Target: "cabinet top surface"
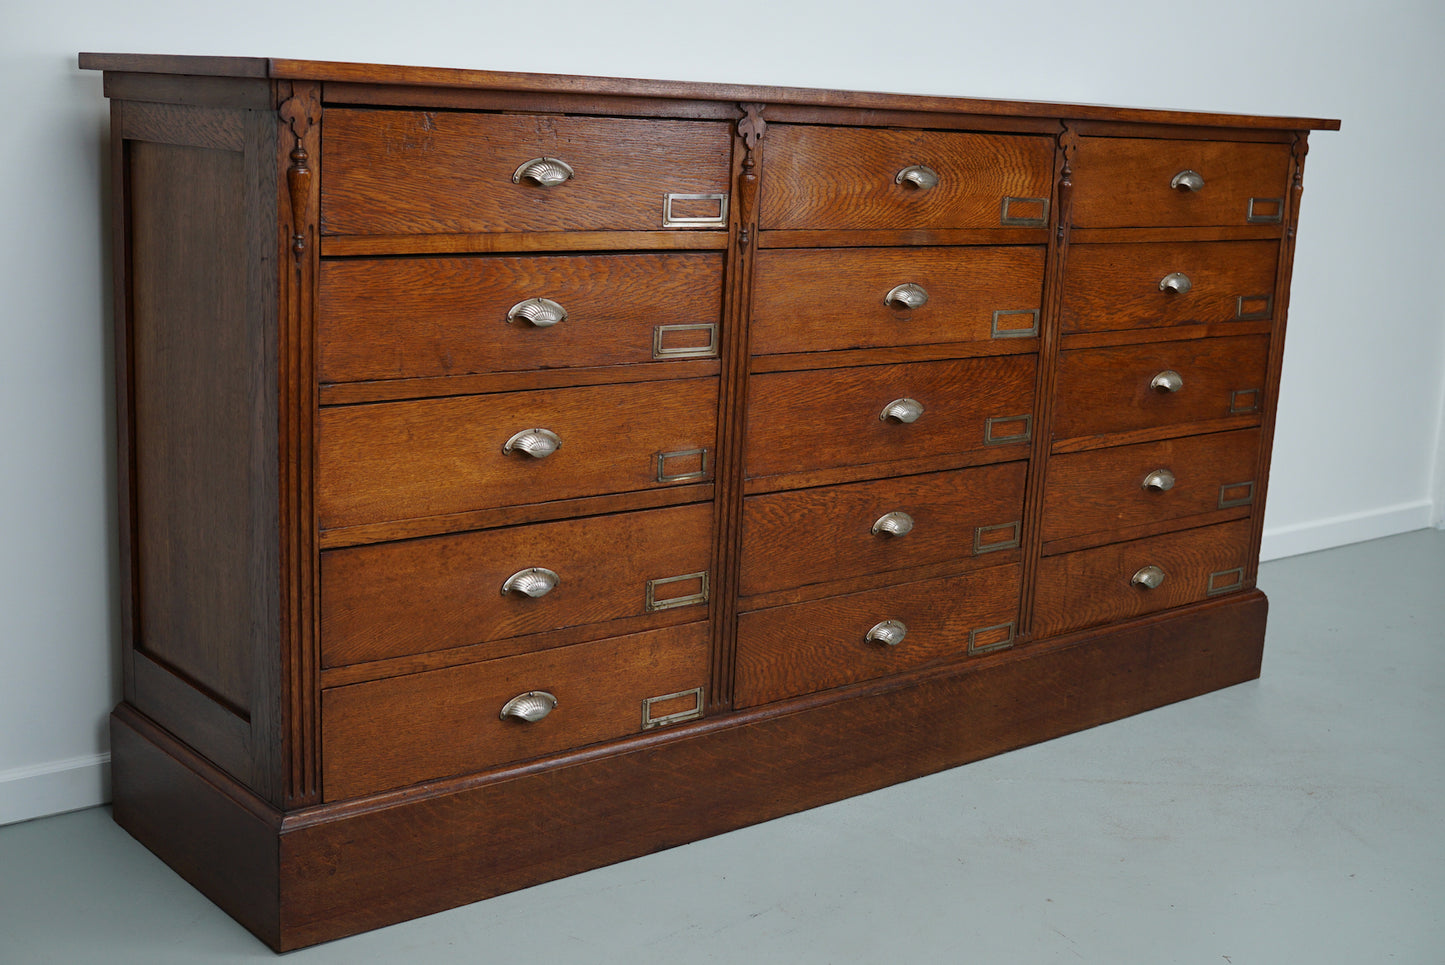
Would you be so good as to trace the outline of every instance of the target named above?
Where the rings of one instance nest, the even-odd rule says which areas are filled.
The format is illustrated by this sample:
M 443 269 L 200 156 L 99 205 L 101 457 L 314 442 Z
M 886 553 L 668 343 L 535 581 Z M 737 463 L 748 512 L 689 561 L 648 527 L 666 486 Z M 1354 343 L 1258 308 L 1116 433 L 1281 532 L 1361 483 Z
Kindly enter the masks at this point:
M 623 96 L 689 100 L 754 102 L 862 109 L 958 113 L 1281 130 L 1339 130 L 1339 119 L 1258 116 L 1170 110 L 1142 110 L 1109 106 L 708 83 L 381 65 L 287 59 L 107 53 L 80 53 L 80 68 L 126 73 L 145 73 L 339 83 L 344 84 L 490 89 L 534 93 Z

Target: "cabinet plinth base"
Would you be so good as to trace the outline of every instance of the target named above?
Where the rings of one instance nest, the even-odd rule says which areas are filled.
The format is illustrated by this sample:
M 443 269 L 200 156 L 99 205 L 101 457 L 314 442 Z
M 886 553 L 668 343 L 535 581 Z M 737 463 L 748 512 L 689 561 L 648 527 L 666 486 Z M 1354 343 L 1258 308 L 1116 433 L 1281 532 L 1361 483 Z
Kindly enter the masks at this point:
M 284 813 L 267 805 L 124 703 L 112 715 L 115 820 L 269 946 L 282 951 L 354 934 L 768 820 L 1096 725 L 1251 679 L 1259 675 L 1267 608 L 1263 593 L 1251 591 L 1117 626 L 1072 634 L 970 664 L 698 722 L 642 739 L 485 776 L 432 783 L 385 795 Z M 636 806 L 639 788 L 649 789 L 646 806 Z

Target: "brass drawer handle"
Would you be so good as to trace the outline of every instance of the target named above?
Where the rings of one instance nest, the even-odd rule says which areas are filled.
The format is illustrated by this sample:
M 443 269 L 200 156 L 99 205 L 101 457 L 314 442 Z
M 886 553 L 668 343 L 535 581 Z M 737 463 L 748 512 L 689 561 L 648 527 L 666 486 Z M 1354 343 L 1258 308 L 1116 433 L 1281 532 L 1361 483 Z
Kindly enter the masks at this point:
M 1197 171 L 1187 169 L 1177 173 L 1171 180 L 1170 187 L 1176 190 L 1186 190 L 1190 192 L 1200 192 L 1204 186 L 1204 179 Z
M 901 538 L 911 532 L 915 525 L 912 517 L 904 511 L 892 511 L 878 518 L 871 527 L 871 535 Z
M 531 691 L 519 695 L 506 702 L 501 709 L 499 717 L 504 720 L 511 718 L 527 723 L 534 723 L 548 716 L 557 706 L 557 698 L 547 691 Z
M 1141 486 L 1142 489 L 1155 492 L 1164 492 L 1172 489 L 1176 481 L 1175 475 L 1169 469 L 1158 469 L 1149 473 L 1144 479 Z
M 910 310 L 922 307 L 929 299 L 929 295 L 923 287 L 915 283 L 904 283 L 893 288 L 885 295 L 884 302 L 888 307 L 900 310 Z
M 1172 272 L 1159 281 L 1159 290 L 1181 295 L 1189 292 L 1192 288 L 1192 282 L 1188 276 L 1181 272 Z
M 543 156 L 526 161 L 517 168 L 512 177 L 513 183 L 521 183 L 523 177 L 539 187 L 552 188 L 562 184 L 573 177 L 575 172 L 571 166 L 559 159 Z
M 1179 392 L 1183 386 L 1182 376 L 1174 370 L 1166 370 L 1156 374 L 1150 383 L 1151 388 L 1162 394 Z
M 920 191 L 932 189 L 939 183 L 940 178 L 937 172 L 925 165 L 914 164 L 907 167 L 898 172 L 895 178 L 895 183 L 907 187 L 913 187 Z
M 568 313 L 561 304 L 548 298 L 536 297 L 515 304 L 507 313 L 506 320 L 509 324 L 520 319 L 538 328 L 549 327 L 566 320 Z
M 520 593 L 531 598 L 539 598 L 551 592 L 560 582 L 559 574 L 545 567 L 532 567 L 513 573 L 502 585 L 501 592 L 504 596 L 512 592 Z
M 866 641 L 877 643 L 890 647 L 897 646 L 905 639 L 907 632 L 907 627 L 902 621 L 890 619 L 881 622 L 872 627 L 865 636 Z
M 880 421 L 894 420 L 899 423 L 908 424 L 916 422 L 924 412 L 924 406 L 919 402 L 911 398 L 900 398 L 889 403 L 882 411 L 879 416 Z
M 1155 565 L 1146 565 L 1138 570 L 1131 578 L 1131 585 L 1147 590 L 1155 589 L 1161 585 L 1166 575 L 1163 569 Z
M 549 429 L 539 427 L 518 432 L 508 439 L 503 448 L 504 454 L 510 454 L 515 451 L 519 451 L 533 458 L 540 459 L 545 458 L 558 450 L 561 445 L 560 437 Z

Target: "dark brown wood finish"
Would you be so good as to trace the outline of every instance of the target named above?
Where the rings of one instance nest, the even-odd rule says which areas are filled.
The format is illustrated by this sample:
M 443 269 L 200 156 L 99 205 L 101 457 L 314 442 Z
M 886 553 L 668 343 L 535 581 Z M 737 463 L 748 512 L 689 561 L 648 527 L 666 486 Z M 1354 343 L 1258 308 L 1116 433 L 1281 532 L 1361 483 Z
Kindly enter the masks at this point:
M 1266 604 L 1254 584 L 1305 143 L 1303 132 L 1338 122 L 961 99 L 233 58 L 91 56 L 113 103 L 126 699 L 113 718 L 116 819 L 274 948 L 295 948 L 742 826 L 1251 678 L 1258 673 Z M 529 158 L 562 158 L 573 175 L 550 188 L 512 177 Z M 530 724 L 501 716 L 511 696 L 552 692 L 557 708 Z M 535 566 L 557 572 L 559 583 L 535 598 L 501 590 L 507 577 Z M 547 428 L 562 446 L 542 459 L 502 451 L 512 434 Z M 506 314 L 532 297 L 561 303 L 567 319 L 533 327 Z M 928 294 L 922 305 L 885 305 L 888 290 L 910 282 Z M 888 619 L 907 632 L 892 645 L 866 635 Z M 1141 477 L 1162 467 L 1173 485 L 1146 492 Z M 1148 385 L 1167 368 L 1183 380 L 1172 393 Z M 1159 287 L 1171 272 L 1189 275 L 1188 292 Z

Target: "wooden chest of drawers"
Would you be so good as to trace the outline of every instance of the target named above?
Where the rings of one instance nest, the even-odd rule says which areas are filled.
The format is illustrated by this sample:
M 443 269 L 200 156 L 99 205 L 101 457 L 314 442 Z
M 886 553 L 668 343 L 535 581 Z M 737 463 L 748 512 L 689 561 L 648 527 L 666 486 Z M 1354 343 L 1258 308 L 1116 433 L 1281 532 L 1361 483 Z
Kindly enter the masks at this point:
M 296 948 L 671 846 L 1080 729 L 1258 676 L 1267 604 L 1254 585 L 1307 130 L 1339 127 L 1331 121 L 265 60 L 82 55 L 112 98 L 126 698 L 112 717 L 115 814 L 121 824 L 275 949 Z

